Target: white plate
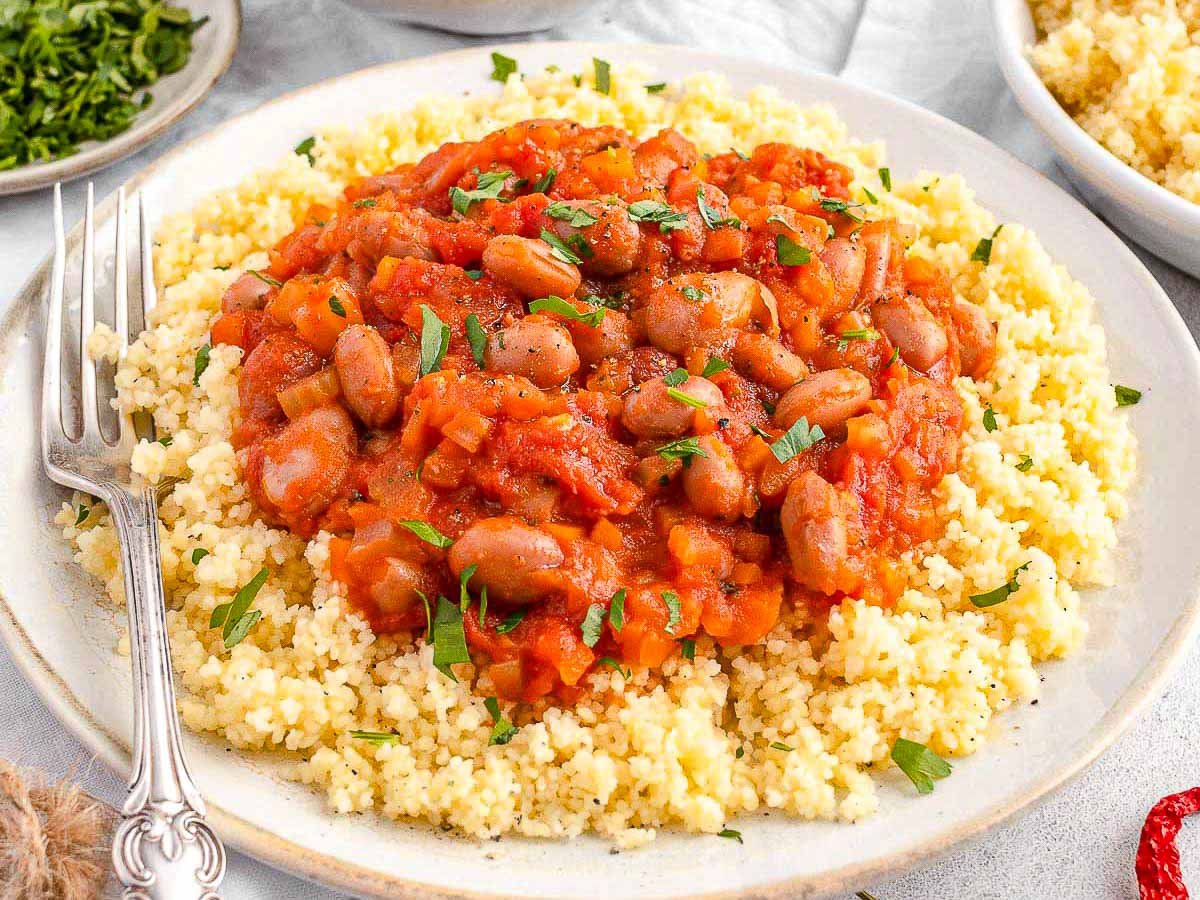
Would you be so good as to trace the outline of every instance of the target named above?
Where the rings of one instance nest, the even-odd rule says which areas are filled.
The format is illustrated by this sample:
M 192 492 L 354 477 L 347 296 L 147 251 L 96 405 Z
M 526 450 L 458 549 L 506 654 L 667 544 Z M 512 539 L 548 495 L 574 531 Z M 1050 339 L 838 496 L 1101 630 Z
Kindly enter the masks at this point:
M 279 760 L 228 753 L 217 739 L 186 736 L 196 777 L 209 799 L 215 825 L 233 845 L 282 867 L 356 892 L 428 897 L 516 895 L 524 897 L 808 896 L 849 889 L 926 859 L 1031 804 L 1089 764 L 1159 692 L 1199 624 L 1200 565 L 1192 527 L 1200 499 L 1198 442 L 1181 438 L 1200 433 L 1200 356 L 1176 311 L 1132 253 L 1088 211 L 1043 177 L 967 130 L 911 105 L 833 79 L 712 53 L 665 46 L 545 43 L 500 48 L 530 70 L 553 62 L 567 69 L 589 66 L 592 56 L 653 64 L 668 79 L 704 69 L 725 71 L 738 91 L 767 82 L 798 102 L 831 101 L 858 136 L 887 139 L 893 172 L 908 177 L 922 168 L 961 171 L 1003 221 L 1021 221 L 1037 229 L 1051 252 L 1090 285 L 1109 337 L 1114 380 L 1147 389 L 1141 404 L 1129 411 L 1140 439 L 1140 475 L 1122 532 L 1119 587 L 1086 595 L 1091 635 L 1079 655 L 1044 668 L 1044 700 L 1003 715 L 993 742 L 974 757 L 956 762 L 954 775 L 932 795 L 917 798 L 894 771 L 884 777 L 880 814 L 856 826 L 756 816 L 739 821 L 746 844 L 667 832 L 647 849 L 610 856 L 607 842 L 590 838 L 561 843 L 514 839 L 482 843 L 446 836 L 422 825 L 389 823 L 369 816 L 334 817 L 308 788 L 281 781 Z M 97 589 L 78 572 L 49 518 L 63 496 L 43 478 L 32 441 L 40 332 L 30 318 L 40 301 L 45 264 L 20 297 L 0 334 L 0 444 L 7 464 L 0 468 L 0 628 L 19 663 L 52 709 L 105 761 L 124 768 L 129 734 L 129 682 L 124 660 L 113 657 L 113 619 L 96 606 Z M 495 91 L 487 47 L 365 70 L 288 95 L 173 151 L 130 183 L 146 191 L 155 211 L 179 210 L 280 156 L 320 125 L 358 121 L 379 109 L 410 104 L 433 84 L 441 91 Z M 101 246 L 111 246 L 112 200 L 100 207 Z
M 238 43 L 242 22 L 240 0 L 180 0 L 196 20 L 207 15 L 210 20 L 193 34 L 193 50 L 184 68 L 164 77 L 149 87 L 154 102 L 136 116 L 128 129 L 104 142 L 91 141 L 83 143 L 75 154 L 53 161 L 33 163 L 0 172 L 0 196 L 26 192 L 86 175 L 142 149 L 193 109 L 209 92 L 217 80 L 230 65 Z
M 1107 220 L 1139 244 L 1192 275 L 1200 278 L 1200 206 L 1170 191 L 1136 171 L 1108 151 L 1069 116 L 1042 81 L 1027 57 L 1027 50 L 1036 40 L 1036 29 L 1027 0 L 991 0 L 993 36 L 998 62 L 1020 106 L 1055 149 L 1065 172 L 1087 201 Z

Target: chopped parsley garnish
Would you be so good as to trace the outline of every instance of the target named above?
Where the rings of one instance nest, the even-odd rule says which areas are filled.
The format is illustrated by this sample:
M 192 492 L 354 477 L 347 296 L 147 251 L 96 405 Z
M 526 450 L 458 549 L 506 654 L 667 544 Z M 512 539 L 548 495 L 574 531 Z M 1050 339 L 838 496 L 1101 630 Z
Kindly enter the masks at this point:
M 72 155 L 83 141 L 105 141 L 127 130 L 137 115 L 153 101 L 147 88 L 160 78 L 184 68 L 192 51 L 192 36 L 209 18 L 193 19 L 186 8 L 147 0 L 94 0 L 85 3 L 63 0 L 13 0 L 0 6 L 0 170 Z
M 573 235 L 570 241 L 570 246 L 549 230 L 543 228 L 540 232 L 540 238 L 551 246 L 551 256 L 570 264 L 581 264 L 584 259 L 594 254 L 580 234 Z
M 453 545 L 453 540 L 442 533 L 432 525 L 421 521 L 413 520 L 401 520 L 397 524 L 409 530 L 423 541 L 441 549 L 445 549 Z
M 365 198 L 354 201 L 353 206 L 355 208 L 373 208 L 377 206 L 378 202 L 376 198 Z
M 775 240 L 778 262 L 784 266 L 795 266 L 806 265 L 811 261 L 812 255 L 809 249 L 797 243 L 786 235 L 778 234 Z
M 211 344 L 205 343 L 197 352 L 194 360 L 193 385 L 198 386 L 200 377 L 208 367 L 210 362 Z
M 645 84 L 644 88 L 647 92 L 652 94 L 661 92 L 667 88 L 667 82 L 660 82 Z
M 481 280 L 484 274 L 482 270 L 478 269 L 469 269 L 464 272 L 471 281 L 477 281 Z
M 740 220 L 735 217 L 722 218 L 718 212 L 708 203 L 705 197 L 703 187 L 697 187 L 696 197 L 698 208 L 702 219 L 709 230 L 715 230 L 726 226 L 735 227 L 740 227 Z
M 598 664 L 603 665 L 619 673 L 627 680 L 631 678 L 632 673 L 630 669 L 622 667 L 618 661 L 613 658 L 608 656 L 604 656 L 597 660 Z
M 451 668 L 453 664 L 470 662 L 463 625 L 463 615 L 458 606 L 439 595 L 431 629 L 434 649 L 432 665 L 453 681 L 458 681 Z
M 690 638 L 684 638 L 680 640 L 680 647 L 681 657 L 688 660 L 694 660 L 696 647 L 695 640 Z
M 465 331 L 473 358 L 480 369 L 484 369 L 484 353 L 486 346 L 486 335 L 476 314 L 471 312 L 465 319 Z
M 639 200 L 629 205 L 627 212 L 630 219 L 639 222 L 657 223 L 661 233 L 666 233 L 686 227 L 688 219 L 686 213 L 674 210 L 665 203 L 652 200 Z
M 494 697 L 487 697 L 484 702 L 487 709 L 492 718 L 494 724 L 488 741 L 489 746 L 502 745 L 508 744 L 516 734 L 518 730 L 501 712 L 498 700 Z
M 864 186 L 861 188 L 868 199 L 872 204 L 878 204 L 878 198 L 871 190 Z
M 346 318 L 347 314 L 344 306 L 340 299 L 335 295 L 331 295 L 328 300 L 328 304 L 332 312 L 336 315 L 342 318 Z
M 1007 600 L 1010 595 L 1020 589 L 1019 578 L 1020 573 L 1028 569 L 1031 562 L 1027 562 L 1015 569 L 1009 581 L 990 591 L 969 597 L 971 603 L 978 608 L 985 608 L 999 604 Z
M 679 597 L 674 591 L 662 591 L 661 596 L 667 607 L 668 611 L 668 621 L 665 627 L 665 631 L 669 634 L 674 634 L 676 627 L 681 623 L 681 610 Z
M 517 61 L 498 52 L 492 52 L 491 57 L 493 64 L 493 69 L 490 78 L 501 83 L 505 83 L 510 75 L 518 71 L 518 65 Z
M 360 730 L 351 730 L 349 734 L 351 738 L 378 745 L 393 743 L 399 740 L 401 736 L 395 732 L 380 732 Z
M 698 456 L 707 458 L 707 453 L 699 446 L 697 437 L 688 437 L 672 441 L 657 448 L 655 452 L 664 460 L 682 460 L 685 466 L 689 464 L 691 456 Z
M 861 340 L 872 341 L 880 339 L 880 333 L 874 329 L 867 328 L 843 331 L 839 334 L 837 348 L 839 352 L 843 352 L 847 349 L 849 341 Z
M 884 368 L 888 368 L 892 365 L 898 360 L 899 356 L 899 347 L 894 347 L 891 355 L 886 363 L 885 362 Z
M 461 215 L 466 215 L 473 203 L 498 199 L 504 188 L 506 180 L 514 174 L 510 170 L 478 172 L 476 188 L 468 191 L 456 186 L 450 188 L 449 193 L 453 210 Z
M 708 378 L 716 374 L 729 368 L 729 364 L 725 361 L 716 357 L 709 357 L 701 374 L 701 377 Z
M 735 751 L 735 759 L 741 759 L 744 757 L 745 753 L 744 747 L 738 746 Z
M 706 299 L 706 294 L 700 289 L 690 285 L 686 285 L 680 289 L 680 293 L 688 300 L 694 302 L 700 302 Z
M 1142 396 L 1142 391 L 1122 385 L 1114 385 L 1114 393 L 1118 407 L 1129 406 L 1137 404 L 1140 400 Z
M 599 92 L 605 94 L 610 94 L 611 90 L 610 65 L 608 61 L 597 58 L 593 58 L 594 73 L 595 81 L 595 89 Z
M 890 168 L 885 167 L 879 169 L 878 172 L 881 183 L 885 190 L 890 191 L 892 190 L 892 181 Z
M 857 222 L 861 222 L 863 218 L 852 211 L 863 206 L 859 203 L 849 203 L 843 200 L 832 198 L 818 197 L 818 202 L 821 209 L 825 211 L 840 213 Z
M 532 193 L 545 193 L 552 187 L 557 175 L 557 171 L 554 167 L 550 167 L 531 187 Z
M 81 525 L 90 515 L 92 507 L 81 503 L 78 508 L 74 524 L 76 526 Z
M 910 780 L 920 794 L 928 794 L 934 790 L 934 780 L 944 778 L 951 774 L 952 769 L 949 763 L 923 744 L 898 737 L 891 751 L 891 758 Z
M 677 389 L 673 387 L 668 387 L 666 392 L 668 396 L 677 401 L 698 409 L 706 408 L 708 406 L 707 402 Z
M 261 281 L 272 287 L 277 289 L 282 287 L 282 283 L 279 281 L 257 270 L 247 270 L 248 273 L 254 276 Z
M 597 307 L 588 312 L 581 312 L 570 302 L 560 297 L 552 295 L 545 298 L 536 300 L 530 303 L 528 307 L 531 312 L 549 311 L 569 320 L 576 321 L 591 327 L 596 327 L 603 321 L 606 311 L 605 307 Z
M 741 832 L 734 829 L 726 828 L 718 832 L 716 836 L 723 838 L 735 840 L 740 844 L 744 844 L 743 838 Z
M 477 564 L 473 564 L 464 568 L 460 575 L 460 593 L 459 604 L 460 612 L 465 614 L 471 602 L 471 597 L 468 588 L 468 583 L 478 569 Z
M 264 566 L 250 581 L 238 591 L 230 603 L 219 604 L 211 612 L 209 628 L 222 627 L 222 636 L 226 649 L 231 649 L 245 638 L 251 629 L 261 618 L 262 613 L 258 610 L 250 610 L 250 606 L 270 575 L 270 569 Z
M 1020 462 L 1015 467 L 1018 471 L 1027 472 L 1033 467 L 1033 461 L 1032 457 L 1026 454 L 1020 454 Z
M 770 749 L 778 750 L 784 752 L 791 752 L 794 748 L 787 744 L 780 741 L 774 741 L 769 744 Z
M 581 627 L 581 633 L 584 644 L 590 648 L 595 646 L 602 634 L 605 610 L 602 604 L 594 603 L 589 606 Z
M 191 554 L 191 561 L 193 565 L 197 564 L 205 557 L 209 554 L 209 550 L 202 548 L 195 548 Z
M 773 440 L 772 434 L 756 424 L 751 423 L 750 426 L 752 432 L 767 441 Z
M 998 427 L 994 410 L 991 406 L 987 406 L 983 412 L 982 421 L 985 431 L 990 432 L 996 431 Z
M 448 348 L 450 339 L 450 329 L 427 304 L 421 304 L 422 324 L 420 339 L 420 352 L 418 376 L 420 378 L 438 370 Z
M 596 224 L 600 220 L 585 209 L 579 206 L 574 206 L 564 201 L 554 201 L 543 210 L 548 217 L 563 221 L 572 227 L 580 228 Z
M 621 588 L 616 591 L 611 599 L 608 614 L 608 622 L 615 632 L 620 632 L 624 626 L 624 606 L 627 593 L 626 588 Z
M 315 145 L 315 136 L 309 136 L 296 145 L 293 152 L 297 155 L 306 157 L 310 166 L 315 165 L 315 158 L 312 151 Z
M 506 634 L 514 630 L 524 619 L 527 611 L 523 609 L 518 609 L 509 614 L 496 628 L 496 634 Z
M 989 265 L 994 239 L 998 236 L 1004 224 L 998 225 L 990 237 L 980 239 L 973 251 L 971 255 L 970 260 L 974 262 L 980 262 L 985 266 Z
M 169 435 L 164 435 L 157 440 L 157 443 L 164 447 L 170 447 L 173 443 L 173 436 Z
M 689 373 L 684 368 L 677 368 L 663 376 L 663 382 L 671 387 L 676 387 L 687 381 L 689 377 Z
M 808 449 L 814 444 L 825 437 L 824 433 L 819 425 L 809 426 L 806 417 L 801 416 L 780 438 L 770 445 L 771 452 L 780 463 L 785 463 L 791 459 L 797 454 Z

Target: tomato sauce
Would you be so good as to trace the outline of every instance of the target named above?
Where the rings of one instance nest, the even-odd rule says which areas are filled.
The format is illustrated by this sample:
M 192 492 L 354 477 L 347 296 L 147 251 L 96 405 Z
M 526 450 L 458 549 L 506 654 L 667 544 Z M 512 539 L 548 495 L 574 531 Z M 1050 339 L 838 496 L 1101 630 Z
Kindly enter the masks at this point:
M 785 603 L 825 608 L 849 595 L 889 605 L 903 588 L 893 563 L 901 552 L 939 533 L 931 491 L 957 465 L 963 410 L 950 382 L 961 373 L 982 375 L 995 352 L 990 323 L 954 296 L 944 272 L 906 252 L 914 231 L 893 220 L 869 220 L 850 194 L 851 170 L 813 151 L 777 143 L 705 159 L 685 137 L 668 130 L 640 143 L 620 129 L 542 120 L 513 125 L 474 143 L 447 144 L 417 163 L 351 184 L 333 207 L 314 207 L 295 231 L 272 249 L 267 271 L 243 275 L 226 293 L 212 340 L 243 347 L 236 442 L 249 488 L 265 519 L 305 536 L 331 531 L 333 572 L 377 632 L 424 630 L 435 597 L 470 603 L 462 624 L 483 689 L 511 699 L 572 698 L 585 673 L 601 663 L 658 666 L 700 631 L 726 646 L 755 643 L 774 626 Z

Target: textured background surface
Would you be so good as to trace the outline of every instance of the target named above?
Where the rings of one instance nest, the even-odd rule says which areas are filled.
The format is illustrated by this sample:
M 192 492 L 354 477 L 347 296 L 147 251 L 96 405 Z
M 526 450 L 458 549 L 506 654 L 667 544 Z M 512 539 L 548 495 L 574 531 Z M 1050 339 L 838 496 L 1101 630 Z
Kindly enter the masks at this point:
M 1047 146 L 1022 117 L 992 57 L 986 4 L 980 0 L 765 0 L 615 0 L 551 32 L 503 39 L 578 39 L 667 42 L 698 46 L 841 76 L 914 101 L 972 128 L 1065 185 Z M 1081 777 L 1033 811 L 919 872 L 864 887 L 881 900 L 933 898 L 1135 898 L 1132 859 L 1144 813 L 1160 795 L 1200 784 L 1200 648 L 1194 648 L 1172 685 L 1133 729 Z M 285 91 L 377 63 L 487 42 L 377 20 L 332 0 L 245 0 L 243 41 L 231 69 L 200 108 L 149 149 L 96 176 L 98 196 L 103 196 L 168 148 Z M 56 776 L 74 772 L 92 792 L 115 802 L 124 793 L 119 780 L 89 757 L 50 716 L 0 647 L 0 755 L 42 767 Z M 50 245 L 48 191 L 0 201 L 0 302 L 6 304 Z M 274 871 L 234 853 L 225 887 L 229 898 L 333 898 L 335 894 Z M 1200 331 L 1200 284 L 1139 251 L 1197 335 Z M 1186 877 L 1200 891 L 1200 827 L 1190 826 L 1181 837 Z M 77 183 L 66 188 L 69 222 L 80 216 L 82 189 Z

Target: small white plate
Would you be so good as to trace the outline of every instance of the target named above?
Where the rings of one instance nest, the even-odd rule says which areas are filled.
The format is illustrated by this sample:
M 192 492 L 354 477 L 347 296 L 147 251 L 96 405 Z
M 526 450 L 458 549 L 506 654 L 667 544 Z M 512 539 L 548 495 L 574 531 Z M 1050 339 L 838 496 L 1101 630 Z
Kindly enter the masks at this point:
M 240 0 L 184 0 L 181 4 L 187 8 L 195 20 L 208 15 L 209 21 L 194 33 L 192 52 L 184 68 L 162 78 L 149 88 L 154 101 L 136 116 L 128 129 L 104 142 L 86 141 L 75 154 L 51 161 L 33 163 L 0 172 L 0 196 L 26 192 L 84 176 L 142 149 L 188 113 L 206 96 L 231 63 L 238 43 L 242 22 Z
M 496 92 L 489 52 L 497 48 L 531 71 L 553 63 L 569 71 L 588 68 L 592 57 L 651 65 L 664 80 L 706 70 L 725 72 L 736 92 L 769 83 L 794 102 L 831 102 L 857 137 L 885 139 L 896 178 L 914 177 L 922 169 L 961 172 L 1001 221 L 1022 222 L 1037 230 L 1051 254 L 1089 285 L 1108 336 L 1113 380 L 1146 389 L 1141 403 L 1129 411 L 1138 434 L 1140 471 L 1128 518 L 1122 524 L 1117 587 L 1084 593 L 1091 632 L 1080 654 L 1045 667 L 1043 698 L 1000 715 L 993 740 L 974 757 L 955 761 L 954 775 L 929 796 L 916 797 L 898 772 L 883 773 L 879 814 L 857 825 L 798 821 L 779 814 L 737 819 L 745 844 L 664 830 L 650 847 L 610 856 L 608 842 L 592 837 L 560 842 L 507 838 L 497 843 L 459 839 L 419 823 L 395 823 L 370 815 L 334 816 L 317 793 L 282 778 L 286 761 L 275 756 L 229 752 L 221 740 L 187 733 L 184 742 L 216 828 L 230 844 L 281 867 L 355 893 L 413 897 L 705 897 L 803 898 L 853 890 L 946 850 L 1037 801 L 1093 761 L 1159 693 L 1200 625 L 1200 558 L 1195 551 L 1195 510 L 1200 507 L 1200 479 L 1180 475 L 1200 470 L 1200 443 L 1184 437 L 1200 433 L 1200 354 L 1173 306 L 1125 244 L 1066 192 L 977 135 L 915 106 L 838 80 L 726 55 L 668 46 L 550 42 L 474 49 L 364 70 L 287 95 L 176 149 L 135 177 L 128 188 L 144 190 L 156 215 L 188 209 L 205 195 L 271 163 L 320 126 L 360 122 L 371 113 L 409 106 L 428 93 Z M 64 495 L 43 477 L 35 439 L 42 335 L 39 315 L 48 263 L 42 264 L 0 327 L 0 515 L 0 635 L 45 702 L 102 761 L 125 772 L 131 728 L 128 661 L 113 654 L 117 623 L 97 600 L 98 588 L 80 572 L 50 518 Z M 99 247 L 112 247 L 112 198 L 98 208 Z M 80 227 L 69 238 L 69 261 L 79 262 Z
M 1194 276 L 1200 277 L 1200 206 L 1160 186 L 1113 155 L 1070 117 L 1038 76 L 1026 53 L 1036 41 L 1036 29 L 1027 0 L 991 0 L 993 38 L 1000 67 L 1021 108 L 1055 149 L 1064 171 L 1086 200 L 1115 227 L 1152 252 Z

